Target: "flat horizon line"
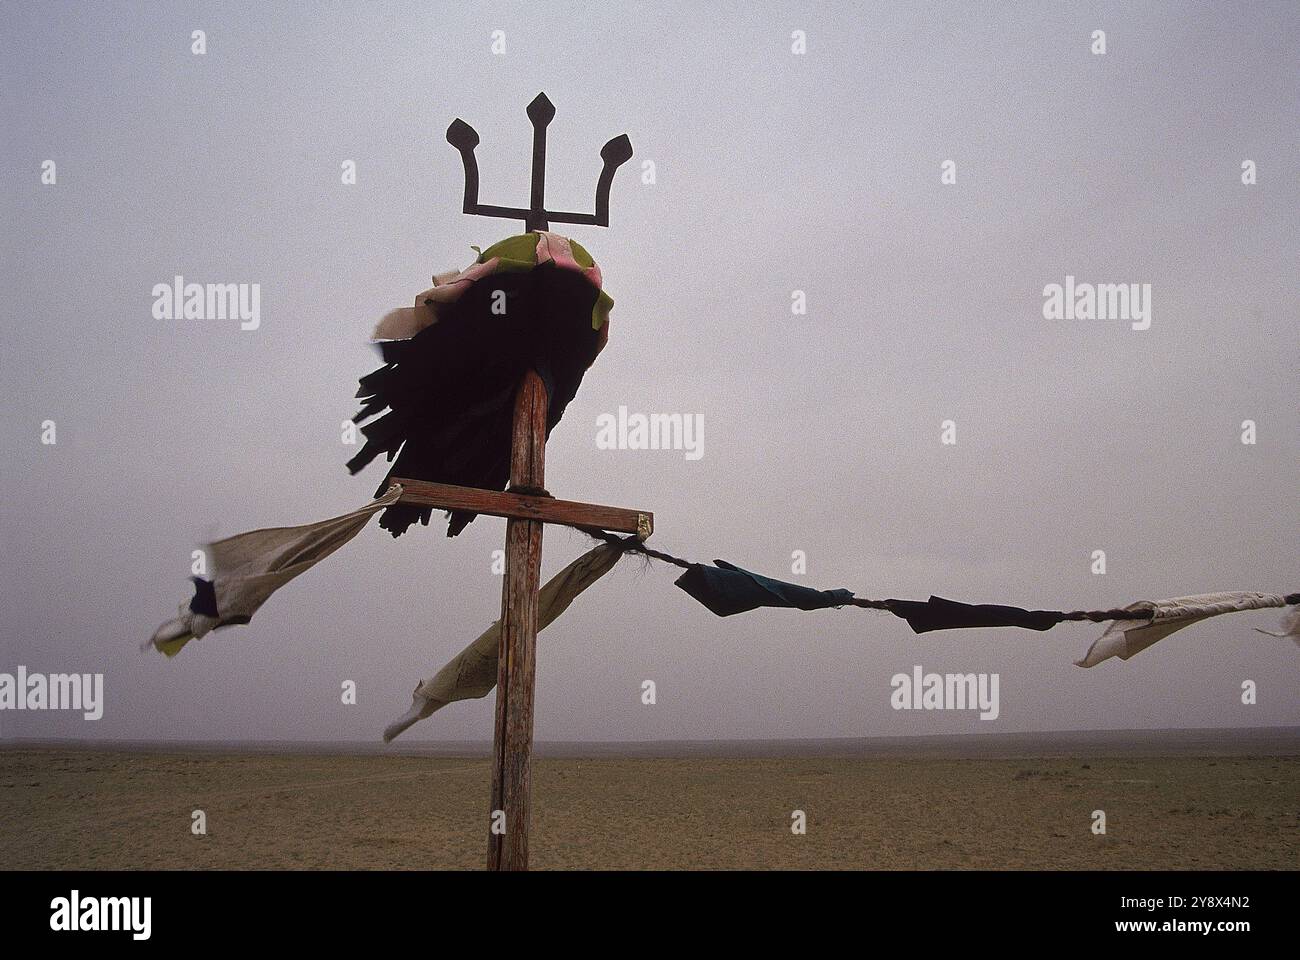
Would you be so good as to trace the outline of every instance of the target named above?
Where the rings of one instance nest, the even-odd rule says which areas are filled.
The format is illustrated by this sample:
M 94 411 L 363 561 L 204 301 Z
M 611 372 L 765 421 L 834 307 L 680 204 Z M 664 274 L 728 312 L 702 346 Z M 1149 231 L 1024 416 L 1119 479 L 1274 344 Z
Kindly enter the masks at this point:
M 616 740 L 551 740 L 534 742 L 534 753 L 540 757 L 643 758 L 688 758 L 856 757 L 921 755 L 960 756 L 971 753 L 979 757 L 1049 755 L 1053 749 L 1071 756 L 1095 751 L 1133 756 L 1139 751 L 1154 751 L 1156 756 L 1202 753 L 1209 755 L 1300 755 L 1300 725 L 1249 727 L 1146 728 L 984 733 L 923 734 L 863 737 Z M 491 756 L 491 740 L 410 741 L 385 744 L 377 740 L 165 740 L 54 738 L 0 738 L 0 749 L 77 749 L 127 752 L 286 753 L 388 756 Z M 1049 753 L 1023 754 L 1026 748 Z

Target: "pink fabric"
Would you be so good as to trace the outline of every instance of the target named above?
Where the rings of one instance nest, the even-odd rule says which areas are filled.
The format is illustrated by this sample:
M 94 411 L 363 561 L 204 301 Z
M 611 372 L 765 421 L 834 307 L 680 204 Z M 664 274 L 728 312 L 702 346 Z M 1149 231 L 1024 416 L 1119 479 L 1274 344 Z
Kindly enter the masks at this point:
M 594 262 L 591 268 L 584 268 L 579 265 L 574 257 L 569 239 L 557 234 L 541 231 L 539 235 L 536 257 L 537 265 L 552 261 L 559 267 L 580 272 L 598 289 L 602 289 L 602 277 L 598 267 Z
M 378 322 L 371 335 L 371 340 L 392 340 L 409 339 L 437 321 L 437 304 L 449 304 L 459 299 L 473 283 L 495 272 L 499 264 L 499 258 L 494 257 L 483 263 L 474 263 L 457 273 L 434 277 L 435 287 L 418 294 L 413 307 L 396 309 L 389 312 Z
M 494 257 L 483 263 L 475 263 L 466 268 L 449 281 L 436 286 L 431 290 L 429 299 L 439 303 L 449 303 L 459 299 L 472 283 L 494 272 L 499 264 L 499 258 Z
M 500 257 L 493 257 L 485 262 L 472 264 L 459 272 L 434 278 L 434 287 L 418 295 L 414 306 L 392 310 L 379 321 L 371 335 L 372 340 L 393 340 L 410 339 L 438 320 L 438 306 L 455 302 L 476 282 L 498 270 Z M 560 235 L 539 230 L 536 258 L 537 264 L 554 262 L 557 266 L 579 272 L 598 289 L 603 289 L 601 270 L 594 264 L 588 268 L 581 267 L 574 257 L 570 240 Z M 602 325 L 601 339 L 602 347 L 608 335 L 608 322 Z

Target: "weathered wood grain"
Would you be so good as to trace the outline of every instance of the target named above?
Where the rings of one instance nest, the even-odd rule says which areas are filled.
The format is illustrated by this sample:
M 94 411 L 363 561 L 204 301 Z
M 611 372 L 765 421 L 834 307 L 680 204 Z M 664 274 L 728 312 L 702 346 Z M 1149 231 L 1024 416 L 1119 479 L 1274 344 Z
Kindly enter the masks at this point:
M 490 829 L 488 864 L 490 870 L 527 870 L 528 858 L 536 638 L 543 521 L 511 516 L 507 524 L 506 550 L 495 725 L 491 811 L 504 811 L 504 834 Z M 510 478 L 512 485 L 543 488 L 548 393 L 538 373 L 529 370 L 517 393 L 514 413 Z
M 465 510 L 492 516 L 527 519 L 636 535 L 644 540 L 653 531 L 653 516 L 651 512 L 506 492 L 458 486 L 394 477 L 392 481 L 404 488 L 399 502 L 450 510 Z

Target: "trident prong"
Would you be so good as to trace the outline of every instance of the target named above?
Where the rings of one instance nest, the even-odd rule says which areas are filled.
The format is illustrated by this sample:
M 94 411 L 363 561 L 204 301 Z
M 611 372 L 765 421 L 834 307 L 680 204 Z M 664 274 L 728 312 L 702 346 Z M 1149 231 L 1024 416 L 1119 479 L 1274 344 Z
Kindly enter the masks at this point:
M 634 155 L 631 143 L 626 134 L 610 139 L 601 150 L 603 168 L 597 184 L 594 214 L 548 211 L 545 206 L 546 129 L 555 115 L 555 108 L 543 92 L 529 104 L 526 112 L 533 126 L 532 170 L 530 205 L 528 209 L 487 205 L 478 203 L 479 175 L 474 151 L 481 139 L 470 125 L 458 118 L 448 127 L 446 139 L 461 154 L 465 180 L 463 213 L 473 215 L 524 220 L 527 231 L 548 230 L 550 221 L 607 227 L 609 219 L 609 194 L 616 169 Z

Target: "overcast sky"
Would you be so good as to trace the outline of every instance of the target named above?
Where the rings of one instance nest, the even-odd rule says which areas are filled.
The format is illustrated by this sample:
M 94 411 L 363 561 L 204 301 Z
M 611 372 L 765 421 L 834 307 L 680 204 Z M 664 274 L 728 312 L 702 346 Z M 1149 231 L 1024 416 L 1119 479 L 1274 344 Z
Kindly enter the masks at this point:
M 136 648 L 187 597 L 190 550 L 213 537 L 340 514 L 369 500 L 383 467 L 349 478 L 339 425 L 354 412 L 356 379 L 377 366 L 366 337 L 375 320 L 519 226 L 460 214 L 462 167 L 443 132 L 458 115 L 477 128 L 483 201 L 527 204 L 530 130 L 523 108 L 542 89 L 558 108 L 549 136 L 548 205 L 589 210 L 605 140 L 626 131 L 637 152 L 613 183 L 610 228 L 564 227 L 594 253 L 614 301 L 610 341 L 548 444 L 547 487 L 565 498 L 653 509 L 661 549 L 864 596 L 953 599 L 1069 609 L 1230 589 L 1296 591 L 1300 433 L 1295 336 L 1300 307 L 1296 57 L 1300 20 L 1295 4 L 490 4 L 5 4 L 0 39 L 4 231 L 0 239 L 0 377 L 6 397 L 0 548 L 0 671 L 103 672 L 104 719 L 54 713 L 0 713 L 0 735 L 14 737 L 376 740 L 415 686 L 498 616 L 503 521 L 482 517 L 455 541 L 430 526 L 393 541 L 376 526 L 270 600 L 250 625 L 212 633 L 171 661 Z M 719 620 L 673 586 L 676 570 L 626 560 L 539 638 L 536 728 L 538 740 L 856 737 L 1074 729 L 1300 724 L 1300 648 L 1253 631 L 1277 626 L 1279 611 L 1237 614 L 1186 629 L 1129 661 L 1073 667 L 1101 626 L 955 631 L 920 636 L 884 612 L 767 610 Z M 891 710 L 889 678 L 918 664 L 934 672 L 998 672 L 1001 716 Z M 180 274 L 190 281 L 261 284 L 261 322 L 153 319 L 151 288 Z M 704 416 L 704 453 L 597 449 L 596 418 L 619 410 Z M 1077 282 L 1151 284 L 1152 322 L 1043 319 L 1043 287 Z M 491 739 L 492 698 L 452 706 L 406 733 L 405 741 Z M 580 534 L 547 528 L 544 577 L 587 548 Z M 1259 684 L 1258 705 L 1239 702 L 1244 679 Z M 641 705 L 645 679 L 657 682 L 658 704 Z M 957 444 L 940 444 L 942 421 L 956 422 Z M 346 680 L 358 685 L 356 706 L 339 703 Z M 356 185 L 340 183 L 343 161 L 356 161 Z M 57 444 L 40 443 L 44 420 L 57 423 Z M 1242 421 L 1256 422 L 1257 444 L 1241 443 Z M 807 552 L 807 574 L 790 573 L 795 550 Z M 44 160 L 56 161 L 57 183 L 40 183 Z M 1242 184 L 1242 161 L 1255 161 L 1258 183 Z M 193 30 L 206 31 L 206 54 L 191 53 Z M 1106 551 L 1106 575 L 1092 573 L 1092 551 Z

